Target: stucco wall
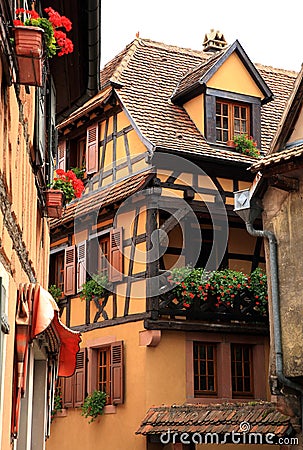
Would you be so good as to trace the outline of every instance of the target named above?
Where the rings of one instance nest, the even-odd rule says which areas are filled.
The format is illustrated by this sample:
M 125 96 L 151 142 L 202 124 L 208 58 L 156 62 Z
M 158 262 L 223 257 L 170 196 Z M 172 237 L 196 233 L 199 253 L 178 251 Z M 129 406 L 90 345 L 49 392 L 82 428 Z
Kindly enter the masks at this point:
M 283 358 L 285 375 L 288 377 L 303 376 L 303 331 L 302 327 L 303 305 L 302 300 L 303 282 L 302 259 L 303 249 L 302 226 L 303 204 L 302 200 L 303 196 L 303 184 L 301 179 L 299 191 L 290 193 L 274 188 L 269 188 L 263 200 L 264 210 L 263 217 L 264 225 L 264 229 L 272 230 L 277 238 L 278 248 L 278 267 L 280 291 L 280 310 L 282 334 Z

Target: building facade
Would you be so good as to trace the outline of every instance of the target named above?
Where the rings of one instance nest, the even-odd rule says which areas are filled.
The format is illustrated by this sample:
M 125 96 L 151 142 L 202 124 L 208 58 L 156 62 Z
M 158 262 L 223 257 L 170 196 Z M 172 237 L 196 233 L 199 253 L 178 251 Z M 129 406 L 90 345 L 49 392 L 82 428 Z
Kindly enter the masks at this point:
M 99 2 L 87 2 L 82 16 L 80 3 L 69 16 L 74 23 L 73 35 L 75 55 L 68 57 L 62 72 L 62 62 L 50 61 L 45 55 L 45 41 L 40 39 L 40 46 L 36 53 L 34 40 L 26 44 L 27 53 L 20 53 L 18 48 L 17 25 L 13 27 L 17 8 L 27 8 L 27 2 L 2 0 L 0 4 L 0 20 L 1 46 L 0 77 L 1 89 L 0 114 L 1 128 L 0 183 L 1 209 L 0 216 L 1 230 L 0 253 L 0 307 L 1 315 L 0 352 L 0 449 L 43 449 L 50 430 L 50 422 L 54 399 L 55 380 L 58 373 L 65 376 L 73 374 L 81 334 L 68 329 L 59 319 L 59 308 L 48 291 L 49 255 L 49 219 L 46 214 L 45 191 L 53 176 L 54 154 L 57 142 L 56 115 L 68 113 L 76 101 L 82 102 L 97 92 L 99 59 L 91 58 L 91 67 L 79 71 L 79 82 L 76 90 L 71 87 L 67 72 L 72 71 L 75 58 L 86 60 L 89 39 L 85 39 L 85 44 L 79 44 L 79 36 L 88 35 L 89 25 L 95 22 L 96 26 L 90 36 L 97 44 L 91 48 L 97 55 L 99 42 L 94 33 L 99 34 Z M 59 1 L 52 4 L 62 14 L 69 11 L 68 2 Z M 38 1 L 33 6 L 41 16 L 48 4 Z M 68 94 L 56 100 L 61 88 L 58 77 L 66 90 L 69 85 Z M 91 71 L 95 72 L 95 85 L 86 83 Z
M 239 147 L 231 146 L 236 135 L 252 136 L 262 155 L 267 151 L 296 77 L 295 73 L 254 65 L 238 41 L 227 46 L 221 33 L 206 35 L 204 51 L 193 51 L 137 38 L 101 71 L 102 86 L 98 94 L 58 124 L 59 137 L 56 167 L 63 172 L 75 167 L 82 169 L 86 190 L 82 198 L 67 205 L 61 217 L 51 220 L 50 283 L 60 287 L 62 319 L 71 329 L 82 332 L 81 354 L 74 376 L 61 381 L 62 412 L 55 417 L 48 449 L 95 447 L 114 449 L 200 448 L 201 442 L 183 442 L 180 436 L 182 430 L 192 437 L 193 417 L 210 417 L 210 427 L 223 435 L 240 429 L 235 423 L 220 423 L 220 410 L 236 416 L 245 422 L 254 406 L 256 415 L 250 426 L 262 435 L 265 417 L 267 430 L 278 434 L 277 424 L 282 435 L 293 432 L 290 418 L 275 411 L 268 386 L 269 334 L 266 304 L 251 287 L 258 273 L 258 285 L 263 283 L 265 256 L 261 239 L 247 236 L 244 224 L 233 211 L 233 192 L 250 186 L 254 176 L 247 170 L 256 159 L 254 153 L 241 153 Z M 107 393 L 104 414 L 90 424 L 81 414 L 81 405 L 96 389 Z M 191 267 L 203 268 L 207 274 L 216 272 L 219 281 L 202 277 L 202 271 L 194 271 L 195 279 L 183 275 Z M 170 427 L 178 436 L 169 440 L 166 433 Z M 95 280 L 95 290 L 88 290 L 88 283 Z

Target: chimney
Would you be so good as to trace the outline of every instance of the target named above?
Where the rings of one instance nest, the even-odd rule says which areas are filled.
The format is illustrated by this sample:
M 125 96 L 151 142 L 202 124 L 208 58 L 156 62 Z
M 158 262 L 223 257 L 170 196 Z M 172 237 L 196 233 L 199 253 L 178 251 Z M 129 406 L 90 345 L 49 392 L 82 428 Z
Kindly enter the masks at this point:
M 227 46 L 227 43 L 225 39 L 223 34 L 219 31 L 215 31 L 214 29 L 211 29 L 210 32 L 205 34 L 203 45 L 203 50 L 206 52 L 214 52 L 219 51 L 223 49 Z

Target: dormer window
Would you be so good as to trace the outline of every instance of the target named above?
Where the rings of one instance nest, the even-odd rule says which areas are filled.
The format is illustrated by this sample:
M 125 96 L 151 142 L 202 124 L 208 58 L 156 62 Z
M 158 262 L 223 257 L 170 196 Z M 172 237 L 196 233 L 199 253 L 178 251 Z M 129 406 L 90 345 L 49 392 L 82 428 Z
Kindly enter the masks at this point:
M 250 135 L 250 106 L 239 103 L 228 102 L 224 100 L 216 99 L 216 142 L 225 143 L 230 140 L 233 140 L 234 136 L 238 134 L 246 134 Z

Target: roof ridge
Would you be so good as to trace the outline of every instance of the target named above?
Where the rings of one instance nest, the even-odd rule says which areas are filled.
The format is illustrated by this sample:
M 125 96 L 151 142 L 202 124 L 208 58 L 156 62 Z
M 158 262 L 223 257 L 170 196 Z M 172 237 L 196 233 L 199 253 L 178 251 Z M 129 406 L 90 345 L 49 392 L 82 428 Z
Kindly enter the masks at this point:
M 182 47 L 175 45 L 171 44 L 167 44 L 163 42 L 159 41 L 155 41 L 151 39 L 145 38 L 139 38 L 141 44 L 144 45 L 148 45 L 154 47 L 159 47 L 172 52 L 177 53 L 191 54 L 195 54 L 196 56 L 203 57 L 203 56 L 207 58 L 209 57 L 209 53 L 202 51 L 204 50 L 197 50 L 187 47 Z

